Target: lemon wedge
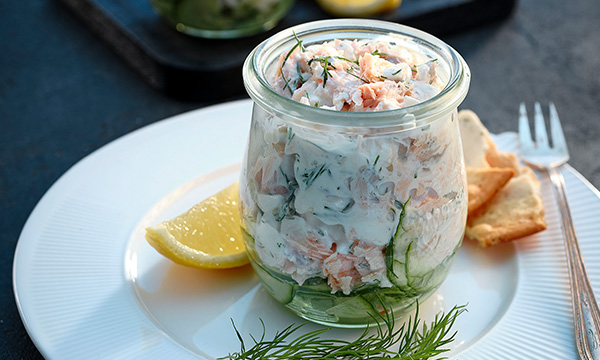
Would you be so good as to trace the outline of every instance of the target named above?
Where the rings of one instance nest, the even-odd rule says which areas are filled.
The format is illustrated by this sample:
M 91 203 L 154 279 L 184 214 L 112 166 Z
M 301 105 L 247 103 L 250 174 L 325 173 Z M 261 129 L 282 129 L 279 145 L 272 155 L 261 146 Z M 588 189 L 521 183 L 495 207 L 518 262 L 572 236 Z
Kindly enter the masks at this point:
M 238 183 L 236 182 L 223 190 L 198 203 L 186 212 L 172 219 L 150 227 L 146 228 L 146 239 L 158 252 L 175 262 L 187 266 L 200 268 L 221 269 L 236 267 L 248 263 L 247 257 L 240 227 L 241 220 L 238 205 Z
M 330 14 L 336 16 L 342 16 L 355 17 L 372 15 L 378 13 L 394 9 L 400 5 L 401 0 L 317 0 L 317 2 L 321 7 L 324 10 Z

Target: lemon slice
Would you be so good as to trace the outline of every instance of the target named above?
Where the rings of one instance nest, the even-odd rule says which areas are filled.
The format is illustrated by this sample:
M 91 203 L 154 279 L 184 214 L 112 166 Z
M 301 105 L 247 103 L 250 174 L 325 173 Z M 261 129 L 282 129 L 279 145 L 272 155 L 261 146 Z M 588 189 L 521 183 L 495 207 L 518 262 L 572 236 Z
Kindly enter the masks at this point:
M 177 263 L 188 266 L 200 268 L 222 269 L 240 266 L 248 262 L 240 227 L 241 222 L 238 206 L 238 184 L 237 182 L 195 205 L 188 211 L 174 218 L 151 227 L 146 228 L 146 239 L 158 252 Z
M 399 6 L 402 0 L 317 0 L 317 2 L 321 7 L 324 10 L 330 14 L 336 16 L 347 16 L 351 17 L 366 16 L 390 10 Z

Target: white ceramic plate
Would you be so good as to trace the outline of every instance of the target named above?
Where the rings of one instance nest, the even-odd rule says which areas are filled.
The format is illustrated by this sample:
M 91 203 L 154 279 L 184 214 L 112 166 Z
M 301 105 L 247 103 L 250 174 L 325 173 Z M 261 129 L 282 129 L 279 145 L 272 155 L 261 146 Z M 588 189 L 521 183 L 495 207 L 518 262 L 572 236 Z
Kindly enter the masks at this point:
M 28 332 L 43 355 L 50 359 L 106 358 L 111 359 L 212 359 L 238 350 L 239 346 L 230 318 L 249 342 L 249 333 L 260 335 L 260 318 L 266 323 L 268 336 L 294 322 L 303 322 L 269 297 L 262 289 L 250 267 L 221 271 L 191 269 L 174 264 L 156 253 L 143 239 L 144 227 L 177 214 L 235 180 L 245 145 L 251 111 L 251 101 L 244 100 L 198 110 L 162 121 L 129 134 L 105 146 L 78 163 L 58 180 L 39 202 L 25 225 L 18 243 L 14 265 L 14 286 L 18 307 Z M 558 214 L 547 178 L 541 178 L 549 229 L 519 241 L 484 250 L 469 243 L 464 244 L 447 280 L 433 296 L 422 304 L 421 315 L 428 322 L 440 310 L 446 311 L 458 304 L 468 304 L 468 312 L 460 316 L 455 326 L 458 333 L 449 356 L 458 359 L 575 359 L 571 326 L 570 293 Z M 596 240 L 600 230 L 600 193 L 568 165 L 564 170 L 569 199 L 586 264 L 596 295 L 600 296 L 600 244 Z M 498 135 L 495 140 L 501 149 L 514 151 L 517 147 L 515 133 Z M 336 329 L 328 333 L 333 337 L 351 339 L 361 331 Z M 320 327 L 309 323 L 307 330 Z

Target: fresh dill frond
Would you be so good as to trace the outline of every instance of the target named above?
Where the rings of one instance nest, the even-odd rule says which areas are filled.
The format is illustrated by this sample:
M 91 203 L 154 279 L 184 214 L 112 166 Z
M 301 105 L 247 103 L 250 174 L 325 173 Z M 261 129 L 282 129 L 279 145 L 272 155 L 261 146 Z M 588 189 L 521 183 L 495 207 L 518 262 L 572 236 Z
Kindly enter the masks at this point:
M 284 89 L 288 88 L 291 94 L 293 95 L 293 91 L 290 85 L 288 80 L 286 78 L 283 70 L 286 63 L 289 58 L 296 48 L 300 47 L 301 51 L 304 53 L 305 49 L 303 45 L 302 40 L 299 39 L 295 32 L 293 32 L 294 37 L 296 40 L 296 44 L 289 50 L 284 59 L 282 63 L 280 68 L 281 76 L 284 81 L 285 84 L 283 88 Z
M 348 68 L 346 71 L 348 74 L 364 82 L 364 83 L 368 83 L 369 82 L 358 75 L 355 74 L 351 71 L 356 69 L 351 68 Z
M 380 158 L 380 155 L 378 154 L 375 159 L 374 164 L 373 162 L 373 166 L 375 166 Z
M 296 31 L 292 31 L 295 39 L 296 39 L 297 43 L 297 44 L 302 52 L 305 52 L 306 50 L 303 44 L 303 41 L 299 39 L 299 38 L 295 32 Z
M 332 76 L 330 72 L 329 71 L 329 67 L 330 67 L 335 70 L 336 68 L 335 66 L 331 64 L 331 57 L 329 56 L 315 56 L 309 60 L 307 64 L 310 66 L 313 62 L 317 62 L 318 63 L 322 66 L 323 70 L 322 74 L 321 75 L 323 78 L 323 88 L 325 88 L 328 78 Z
M 309 93 L 307 92 L 309 91 L 305 91 L 305 95 L 309 104 L 309 106 L 311 102 Z
M 300 62 L 297 62 L 296 65 L 296 69 L 298 80 L 298 81 L 297 87 L 299 87 L 304 83 L 304 79 L 302 74 L 302 70 L 300 64 Z
M 373 55 L 386 56 L 389 54 L 381 52 L 378 49 L 374 51 L 370 54 Z
M 335 56 L 335 58 L 348 62 L 352 63 L 353 64 L 359 65 L 359 61 L 358 59 L 356 60 L 351 60 L 347 58 L 340 56 Z
M 349 360 L 376 359 L 421 360 L 430 359 L 441 355 L 450 350 L 446 347 L 454 340 L 457 332 L 450 333 L 456 320 L 466 309 L 465 305 L 453 307 L 448 313 L 439 313 L 429 325 L 422 323 L 419 317 L 419 309 L 418 302 L 414 317 L 409 317 L 408 321 L 397 329 L 392 311 L 385 308 L 383 314 L 371 315 L 377 324 L 373 332 L 369 326 L 357 339 L 352 341 L 331 339 L 324 339 L 320 336 L 327 332 L 331 329 L 325 328 L 315 330 L 296 336 L 300 329 L 308 323 L 292 324 L 282 330 L 277 332 L 271 340 L 265 340 L 266 332 L 264 321 L 260 320 L 263 328 L 261 336 L 257 338 L 250 334 L 254 344 L 247 348 L 241 335 L 232 319 L 232 324 L 240 343 L 240 351 L 218 359 L 225 360 L 259 359 L 268 360 L 293 359 L 340 359 Z M 397 344 L 398 350 L 391 350 Z
M 315 180 L 326 171 L 330 173 L 330 170 L 327 169 L 326 164 L 322 164 L 320 167 L 318 166 L 303 174 L 302 175 L 303 179 L 302 180 L 306 185 L 307 188 L 310 187 Z
M 288 194 L 285 195 L 284 201 L 280 208 L 274 209 L 272 213 L 274 218 L 277 222 L 281 222 L 285 218 L 295 213 L 295 208 L 294 204 L 295 200 L 295 191 L 298 187 L 298 184 L 293 180 L 289 180 L 286 174 L 281 169 L 281 171 L 285 178 L 288 183 L 287 185 L 289 190 Z

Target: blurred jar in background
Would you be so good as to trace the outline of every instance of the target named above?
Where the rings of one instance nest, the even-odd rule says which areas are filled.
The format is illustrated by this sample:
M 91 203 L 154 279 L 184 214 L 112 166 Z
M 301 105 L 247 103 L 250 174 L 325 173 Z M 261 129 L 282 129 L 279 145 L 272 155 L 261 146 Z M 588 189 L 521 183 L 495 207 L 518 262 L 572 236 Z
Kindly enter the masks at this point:
M 402 0 L 315 0 L 321 8 L 331 15 L 341 17 L 357 17 L 368 16 L 392 10 L 400 6 Z
M 156 12 L 178 31 L 193 36 L 208 38 L 235 38 L 253 35 L 273 28 L 278 22 L 289 10 L 295 0 L 150 0 Z

